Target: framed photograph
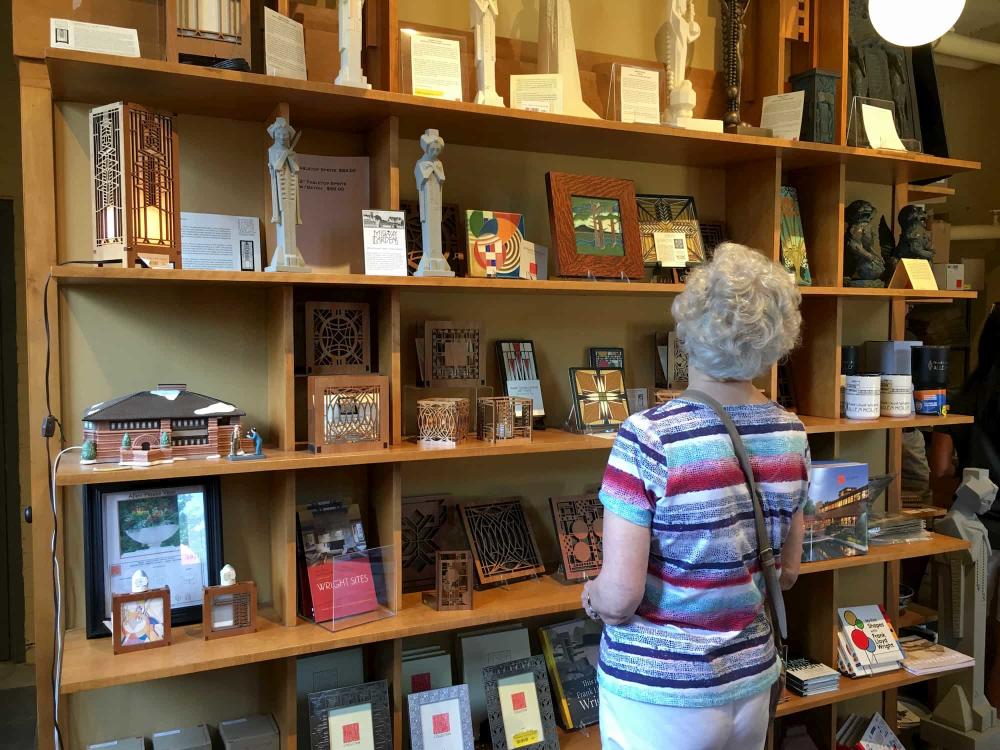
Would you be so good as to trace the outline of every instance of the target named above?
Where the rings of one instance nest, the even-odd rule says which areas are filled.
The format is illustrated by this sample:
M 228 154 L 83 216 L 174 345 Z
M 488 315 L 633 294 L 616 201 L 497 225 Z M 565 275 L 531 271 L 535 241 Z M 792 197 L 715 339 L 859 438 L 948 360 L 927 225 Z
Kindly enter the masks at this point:
M 416 693 L 411 693 L 408 697 L 410 736 L 412 750 L 474 750 L 474 742 L 468 685 L 461 685 Z
M 620 347 L 590 347 L 589 352 L 590 365 L 592 368 L 605 369 L 613 368 L 620 369 L 624 369 L 624 349 Z
M 132 573 L 141 568 L 148 573 L 150 588 L 170 588 L 171 621 L 175 626 L 202 622 L 203 588 L 219 584 L 219 571 L 222 566 L 222 535 L 219 477 L 206 477 L 197 479 L 88 485 L 84 494 L 86 624 L 87 638 L 106 637 L 111 633 L 112 595 L 130 593 Z
M 575 420 L 579 430 L 585 432 L 603 432 L 616 430 L 630 415 L 623 369 L 569 368 Z
M 528 658 L 483 668 L 486 703 L 492 740 L 494 750 L 512 750 L 516 748 L 534 750 L 558 750 L 560 746 L 555 721 L 554 710 L 543 656 L 533 656 Z
M 392 750 L 392 715 L 389 704 L 388 681 L 381 680 L 360 685 L 312 693 L 307 696 L 309 719 L 309 740 L 311 750 Z
M 686 243 L 687 253 L 686 264 L 696 264 L 705 262 L 706 258 L 694 198 L 690 196 L 656 195 L 643 194 L 636 197 L 644 260 L 646 264 L 674 265 L 666 262 L 664 245 L 674 234 L 683 234 Z
M 504 395 L 531 398 L 533 415 L 538 422 L 545 417 L 545 412 L 535 351 L 533 342 L 529 340 L 497 340 L 496 345 L 496 354 L 501 383 Z
M 562 276 L 641 279 L 643 275 L 643 254 L 638 219 L 634 183 L 629 180 L 574 175 L 550 171 L 546 176 L 552 239 L 555 246 L 558 274 Z
M 170 589 L 165 587 L 134 593 L 114 594 L 112 598 L 113 647 L 114 655 L 170 645 L 171 640 Z

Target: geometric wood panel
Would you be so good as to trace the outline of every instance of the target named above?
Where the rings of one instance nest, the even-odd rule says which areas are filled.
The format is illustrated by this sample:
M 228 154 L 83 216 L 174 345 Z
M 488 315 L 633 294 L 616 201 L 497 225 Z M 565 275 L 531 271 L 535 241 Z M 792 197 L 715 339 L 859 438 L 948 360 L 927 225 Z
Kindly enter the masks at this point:
M 370 333 L 370 308 L 368 303 L 330 302 L 311 302 L 305 304 L 306 356 L 307 373 L 313 375 L 356 374 L 368 374 L 371 370 Z

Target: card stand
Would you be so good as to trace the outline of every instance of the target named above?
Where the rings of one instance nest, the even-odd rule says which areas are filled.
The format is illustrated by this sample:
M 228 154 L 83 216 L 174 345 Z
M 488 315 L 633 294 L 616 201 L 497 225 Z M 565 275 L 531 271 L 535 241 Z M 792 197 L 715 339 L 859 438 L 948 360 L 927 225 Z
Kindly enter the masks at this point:
M 446 386 L 436 387 L 404 385 L 403 410 L 403 431 L 405 435 L 413 436 L 414 441 L 418 433 L 418 401 L 422 399 L 435 398 L 464 398 L 469 400 L 470 404 L 469 431 L 469 439 L 474 441 L 478 427 L 476 406 L 479 398 L 486 398 L 496 396 L 496 390 L 491 386 Z
M 601 278 L 594 275 L 588 268 L 587 275 L 583 280 L 588 281 L 608 281 L 623 282 L 631 285 L 631 279 L 627 277 L 624 271 L 621 271 L 619 277 Z
M 605 108 L 607 120 L 628 123 L 653 124 L 663 124 L 663 114 L 668 108 L 667 73 L 664 66 L 651 67 L 636 65 L 626 65 L 616 62 L 611 65 L 610 76 L 605 100 L 608 104 Z M 657 74 L 657 106 L 655 112 L 655 122 L 649 122 L 636 119 L 634 112 L 624 112 L 622 105 L 622 74 L 625 67 L 630 68 L 640 68 L 649 74 Z
M 395 587 L 396 550 L 392 545 L 325 558 L 311 564 L 307 558 L 305 574 L 315 623 L 326 630 L 334 632 L 395 616 L 390 597 Z
M 577 423 L 575 406 L 571 406 L 569 413 L 562 426 L 561 429 L 566 432 L 583 435 L 611 435 L 617 433 L 617 429 L 610 428 L 598 429 L 590 429 L 580 428 Z
M 855 97 L 851 100 L 847 136 L 847 145 L 860 148 L 872 148 L 866 133 L 863 119 L 861 106 L 865 104 L 894 112 L 894 103 L 888 100 L 863 97 Z M 921 143 L 914 139 L 901 139 L 907 150 L 915 150 L 910 146 L 915 146 L 918 151 Z

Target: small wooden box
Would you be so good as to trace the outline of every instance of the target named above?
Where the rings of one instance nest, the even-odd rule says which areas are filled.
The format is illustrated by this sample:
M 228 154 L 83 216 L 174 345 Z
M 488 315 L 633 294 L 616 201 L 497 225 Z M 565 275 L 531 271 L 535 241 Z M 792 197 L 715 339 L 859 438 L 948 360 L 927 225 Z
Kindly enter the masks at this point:
M 439 551 L 435 553 L 436 575 L 436 587 L 434 592 L 425 592 L 423 597 L 424 603 L 438 611 L 457 611 L 473 609 L 474 566 L 472 553 L 468 551 Z
M 516 441 L 521 442 L 530 442 L 532 438 L 533 416 L 533 403 L 531 399 L 519 397 L 491 397 L 478 399 L 478 408 L 477 431 L 478 439 L 491 443 Z
M 169 586 L 141 592 L 118 594 L 112 594 L 112 635 L 114 655 L 161 647 L 171 645 L 170 595 Z M 138 606 L 129 606 L 129 616 L 123 619 L 122 607 L 138 602 Z M 162 633 L 157 633 L 155 629 L 157 624 L 161 625 Z M 127 628 L 127 637 L 122 637 Z M 159 601 L 158 606 L 152 603 Z
M 308 409 L 308 448 L 315 453 L 340 451 L 385 449 L 389 447 L 389 381 L 385 376 L 309 376 L 307 387 Z
M 226 586 L 213 586 L 204 588 L 203 601 L 203 632 L 205 640 L 210 640 L 256 632 L 257 628 L 257 584 L 251 580 Z M 232 610 L 232 624 L 219 626 L 215 624 L 214 612 L 217 606 L 230 606 Z
M 470 415 L 470 407 L 469 400 L 464 398 L 430 398 L 418 400 L 418 442 L 423 447 L 453 447 L 467 439 L 469 433 Z

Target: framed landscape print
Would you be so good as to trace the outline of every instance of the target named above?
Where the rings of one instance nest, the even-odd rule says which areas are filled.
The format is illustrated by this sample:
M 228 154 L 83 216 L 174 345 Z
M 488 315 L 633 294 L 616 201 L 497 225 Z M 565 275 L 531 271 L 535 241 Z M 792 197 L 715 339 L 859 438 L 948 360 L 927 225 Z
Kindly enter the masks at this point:
M 546 176 L 552 239 L 555 246 L 558 274 L 562 276 L 641 279 L 643 275 L 643 254 L 638 221 L 634 183 L 629 180 L 574 175 L 550 171 Z
M 543 657 L 534 656 L 527 658 L 483 668 L 486 703 L 492 740 L 494 750 L 528 749 L 533 750 L 559 750 L 560 746 L 555 722 L 554 709 Z
M 112 617 L 112 594 L 131 593 L 131 579 L 136 570 L 143 569 L 148 575 L 150 588 L 170 587 L 171 624 L 184 625 L 202 622 L 203 588 L 219 584 L 219 571 L 222 566 L 222 539 L 219 477 L 206 477 L 201 479 L 88 485 L 84 496 L 86 624 L 88 638 L 109 636 Z
M 416 693 L 411 693 L 408 697 L 408 703 L 411 746 L 412 750 L 474 750 L 474 743 L 468 685 L 461 685 Z
M 384 680 L 313 693 L 307 696 L 309 720 L 309 740 L 311 750 L 392 750 L 392 716 L 389 705 L 388 683 Z
M 577 428 L 584 432 L 615 431 L 630 415 L 623 369 L 570 368 L 571 391 Z

